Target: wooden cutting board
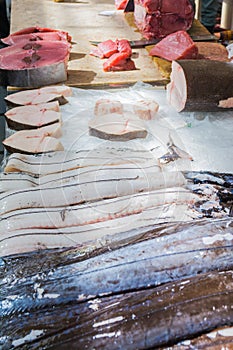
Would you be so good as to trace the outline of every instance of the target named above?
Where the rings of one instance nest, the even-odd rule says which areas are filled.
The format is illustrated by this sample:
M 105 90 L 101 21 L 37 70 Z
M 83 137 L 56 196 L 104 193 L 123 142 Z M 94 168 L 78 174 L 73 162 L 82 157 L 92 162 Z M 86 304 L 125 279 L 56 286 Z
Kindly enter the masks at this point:
M 164 87 L 168 81 L 168 76 L 164 75 L 160 68 L 160 65 L 154 63 L 152 58 L 150 58 L 146 49 L 137 49 L 133 50 L 133 57 L 137 70 L 124 72 L 103 72 L 103 60 L 92 56 L 89 53 L 93 47 L 88 40 L 103 41 L 109 39 L 124 38 L 130 40 L 139 40 L 142 38 L 135 26 L 129 24 L 129 20 L 122 11 L 117 11 L 113 0 L 69 0 L 61 2 L 56 2 L 52 0 L 12 0 L 11 21 L 11 32 L 35 25 L 68 31 L 73 39 L 73 45 L 68 70 L 68 76 L 67 85 L 77 87 L 94 87 L 125 86 L 133 84 L 138 81 L 142 81 Z M 198 29 L 203 35 L 203 27 Z M 129 15 L 132 22 L 132 14 Z

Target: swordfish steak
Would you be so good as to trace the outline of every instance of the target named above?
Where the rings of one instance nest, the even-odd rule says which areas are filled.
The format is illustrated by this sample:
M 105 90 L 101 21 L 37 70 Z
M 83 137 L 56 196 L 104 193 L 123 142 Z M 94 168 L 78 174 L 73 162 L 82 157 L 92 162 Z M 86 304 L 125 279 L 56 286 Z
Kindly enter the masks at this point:
M 24 90 L 14 93 L 10 94 L 4 98 L 10 107 L 14 106 L 37 105 L 44 103 L 55 101 L 58 101 L 60 105 L 68 102 L 66 98 L 72 95 L 72 90 L 70 87 L 66 86 L 54 85 L 56 86 L 47 86 L 37 89 Z
M 61 121 L 61 114 L 59 111 L 59 104 L 57 100 L 53 102 L 45 103 L 37 105 L 32 105 L 20 106 L 10 109 L 5 113 L 5 117 L 8 125 L 11 129 L 17 130 L 28 129 L 35 129 L 41 127 Z
M 1 49 L 0 56 L 0 82 L 5 85 L 5 84 L 13 86 L 24 87 L 39 87 L 44 85 L 53 84 L 65 81 L 67 78 L 67 65 L 69 58 L 70 49 L 71 47 L 69 43 L 64 41 L 48 41 L 32 42 L 28 41 L 28 42 L 17 44 Z
M 105 139 L 113 141 L 125 141 L 137 138 L 145 138 L 147 135 L 147 131 L 144 125 L 143 121 L 136 117 L 132 114 L 118 114 L 108 114 L 100 116 L 95 116 L 89 123 L 89 131 L 90 135 L 98 137 L 102 139 Z
M 47 152 L 64 150 L 63 146 L 56 138 L 61 136 L 61 123 L 60 122 L 45 126 L 38 129 L 26 130 L 21 130 L 16 132 L 12 135 L 7 138 L 2 143 L 9 153 L 15 152 L 19 152 L 29 154 L 33 154 Z

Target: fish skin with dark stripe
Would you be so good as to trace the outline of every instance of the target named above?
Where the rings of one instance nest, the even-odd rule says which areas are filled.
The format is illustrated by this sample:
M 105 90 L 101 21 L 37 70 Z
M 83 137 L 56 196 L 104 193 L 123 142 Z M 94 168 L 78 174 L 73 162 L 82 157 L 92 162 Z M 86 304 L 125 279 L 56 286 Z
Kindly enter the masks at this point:
M 105 242 L 106 251 L 95 253 L 96 243 L 79 249 L 82 253 L 81 259 L 77 252 L 78 261 L 75 261 L 71 250 L 67 252 L 67 261 L 58 266 L 50 265 L 48 270 L 44 265 L 44 259 L 40 258 L 37 267 L 30 264 L 23 271 L 21 278 L 15 278 L 14 272 L 3 273 L 11 261 L 2 259 L 1 302 L 0 316 L 4 317 L 16 315 L 22 312 L 31 312 L 35 309 L 43 309 L 48 307 L 55 307 L 73 302 L 82 302 L 104 295 L 110 295 L 152 287 L 187 277 L 191 277 L 196 274 L 218 270 L 233 269 L 233 229 L 232 220 L 225 219 L 218 221 L 207 221 L 183 225 L 175 225 L 163 230 L 158 235 L 157 227 L 127 232 L 121 235 L 119 241 L 115 241 L 115 245 L 112 249 Z M 50 300 L 42 295 L 58 295 Z M 10 295 L 14 295 L 13 299 L 9 301 Z M 69 254 L 73 258 L 69 261 Z M 13 285 L 8 281 L 14 281 Z

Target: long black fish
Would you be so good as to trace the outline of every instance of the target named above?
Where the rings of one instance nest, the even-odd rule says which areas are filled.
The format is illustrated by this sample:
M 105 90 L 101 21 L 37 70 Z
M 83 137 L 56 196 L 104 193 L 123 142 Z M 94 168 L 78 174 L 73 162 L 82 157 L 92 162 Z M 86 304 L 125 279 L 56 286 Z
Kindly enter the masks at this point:
M 233 325 L 233 270 L 228 271 L 207 273 L 169 283 L 153 288 L 144 288 L 139 291 L 123 292 L 113 296 L 101 296 L 95 299 L 86 300 L 80 303 L 75 299 L 66 305 L 59 304 L 55 307 L 48 305 L 43 309 L 35 308 L 31 313 L 20 311 L 20 318 L 14 317 L 3 319 L 1 335 L 2 343 L 2 350 L 15 349 L 52 349 L 56 350 L 77 349 L 129 350 L 142 349 L 150 349 L 173 344 L 226 325 Z M 50 295 L 50 301 L 55 296 Z

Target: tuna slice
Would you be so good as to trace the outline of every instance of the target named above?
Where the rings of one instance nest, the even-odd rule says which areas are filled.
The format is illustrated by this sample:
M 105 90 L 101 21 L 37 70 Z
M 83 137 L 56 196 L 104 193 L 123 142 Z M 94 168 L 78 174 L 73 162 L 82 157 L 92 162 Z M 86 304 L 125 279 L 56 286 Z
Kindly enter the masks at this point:
M 29 154 L 41 153 L 55 151 L 59 151 L 63 150 L 63 145 L 55 138 L 60 136 L 61 132 L 60 123 L 55 123 L 55 124 L 48 126 L 43 127 L 39 129 L 33 130 L 24 130 L 18 131 L 3 141 L 3 144 L 9 153 L 17 152 Z
M 145 138 L 147 135 L 147 131 L 144 126 L 143 122 L 137 118 L 133 115 L 129 114 L 106 114 L 108 115 L 103 115 L 99 117 L 94 117 L 89 123 L 89 129 L 90 135 L 98 137 L 102 139 L 105 139 L 113 141 L 126 141 L 137 138 Z
M 125 39 L 120 39 L 122 40 L 117 39 L 116 41 L 109 40 L 102 42 L 94 49 L 89 53 L 102 59 L 105 58 L 109 58 L 103 65 L 103 70 L 107 72 L 110 71 L 120 71 L 135 70 L 136 68 L 134 63 L 131 59 L 132 51 L 129 41 Z
M 48 41 L 33 42 L 29 42 L 22 44 L 17 44 L 0 50 L 0 80 L 2 80 L 2 84 L 5 84 L 13 86 L 26 87 L 39 87 L 45 85 L 58 83 L 67 80 L 67 65 L 69 57 L 70 48 L 70 44 L 64 41 Z
M 30 41 L 45 40 L 45 36 L 47 41 L 48 40 L 62 40 L 69 41 L 69 43 L 72 39 L 70 35 L 65 31 L 48 28 L 42 28 L 37 26 L 35 27 L 31 27 L 23 29 L 19 31 L 15 32 L 10 35 L 6 37 L 1 39 L 2 42 L 7 45 L 12 45 L 21 42 L 27 38 L 29 38 L 25 41 L 29 40 Z
M 174 60 L 185 59 L 194 59 L 198 57 L 198 49 L 197 47 L 187 32 L 183 31 L 179 31 L 169 35 L 163 39 L 157 44 L 154 46 L 150 52 L 150 56 L 157 56 L 165 59 L 170 61 Z
M 44 87 L 39 89 L 35 89 L 31 90 L 21 91 L 8 95 L 5 99 L 9 105 L 35 105 L 52 101 L 58 100 L 59 104 L 63 104 L 68 102 L 65 97 L 68 97 L 72 95 L 72 90 L 70 87 L 66 86 L 46 86 Z
M 171 81 L 167 86 L 167 98 L 169 102 L 178 112 L 183 111 L 214 111 L 223 110 L 223 108 L 219 106 L 219 100 L 225 100 L 233 96 L 233 66 L 230 62 L 225 62 L 205 60 L 182 60 L 178 61 L 173 61 L 172 64 Z
M 98 44 L 96 48 L 92 50 L 90 54 L 98 57 L 102 59 L 103 58 L 108 58 L 114 54 L 115 53 L 121 52 L 122 53 L 127 53 L 127 54 L 129 58 L 132 54 L 132 50 L 129 41 L 125 39 L 120 39 L 122 40 L 117 39 L 115 42 L 111 40 L 107 40 L 102 42 Z
M 125 53 L 130 57 L 132 54 L 132 50 L 130 44 L 128 40 L 124 39 L 118 40 L 118 39 L 116 40 L 118 51 L 118 52 Z
M 219 103 L 219 107 L 224 108 L 233 108 L 233 97 L 230 97 L 225 100 L 220 100 Z
M 37 105 L 20 106 L 9 110 L 5 113 L 6 120 L 8 125 L 11 129 L 17 130 L 28 129 L 34 129 L 61 121 L 61 114 L 59 111 L 59 105 L 58 101 L 54 101 L 56 102 L 51 102 L 43 104 Z
M 103 58 L 108 58 L 113 54 L 117 52 L 118 52 L 117 43 L 111 40 L 106 40 L 106 41 L 99 43 L 96 48 L 92 50 L 90 54 L 98 57 L 102 59 Z
M 178 1 L 166 0 L 135 0 L 135 6 L 134 15 L 135 23 L 140 31 L 144 37 L 148 39 L 155 38 L 162 38 L 166 36 L 171 33 L 181 30 L 188 30 L 191 26 L 193 22 L 195 12 L 194 11 L 194 0 L 182 0 Z
M 116 71 L 121 71 L 136 70 L 135 64 L 133 60 L 130 60 L 132 59 L 128 57 L 128 53 L 124 53 L 119 52 L 121 53 L 116 53 L 111 56 L 103 65 L 103 69 L 105 72 Z

